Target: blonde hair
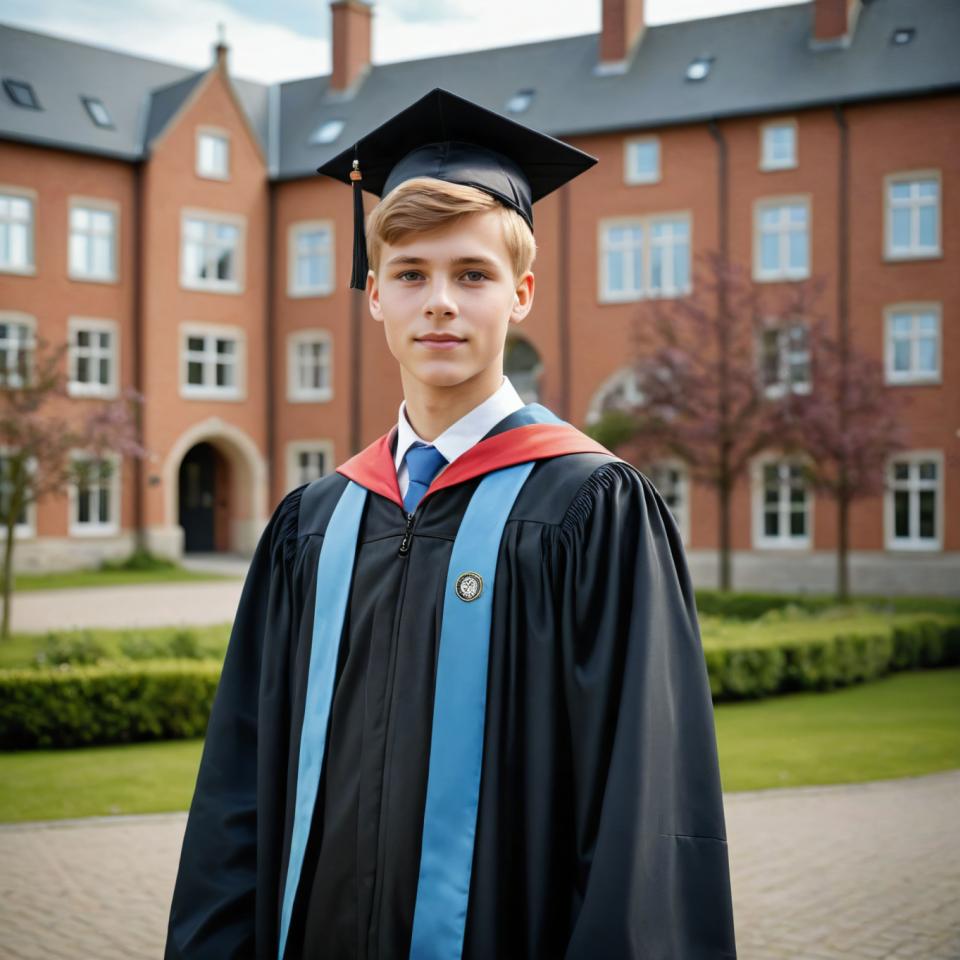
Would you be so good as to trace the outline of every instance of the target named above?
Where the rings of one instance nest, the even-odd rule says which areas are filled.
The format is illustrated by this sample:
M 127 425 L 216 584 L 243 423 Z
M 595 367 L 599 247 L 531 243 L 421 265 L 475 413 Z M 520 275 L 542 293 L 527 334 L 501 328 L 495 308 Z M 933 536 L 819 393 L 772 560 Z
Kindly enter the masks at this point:
M 450 224 L 469 214 L 494 210 L 499 212 L 505 241 L 516 282 L 532 267 L 536 252 L 536 245 L 532 231 L 521 215 L 478 188 L 427 177 L 417 177 L 404 181 L 390 192 L 370 213 L 365 224 L 369 266 L 375 273 L 379 271 L 380 256 L 383 244 L 394 245 L 410 234 L 430 231 Z

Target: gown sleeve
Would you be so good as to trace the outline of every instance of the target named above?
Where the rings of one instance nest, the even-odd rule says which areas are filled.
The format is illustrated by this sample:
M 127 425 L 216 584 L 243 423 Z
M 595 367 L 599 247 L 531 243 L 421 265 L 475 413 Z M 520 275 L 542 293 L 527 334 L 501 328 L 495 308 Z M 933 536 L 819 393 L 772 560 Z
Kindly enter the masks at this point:
M 291 628 L 290 553 L 295 549 L 302 486 L 284 496 L 261 535 L 245 579 L 207 729 L 197 780 L 186 827 L 168 924 L 164 960 L 228 960 L 255 956 L 254 926 L 257 855 L 258 692 L 263 648 Z
M 563 520 L 558 541 L 558 605 L 564 688 L 571 749 L 576 870 L 566 960 L 592 960 L 598 956 L 650 960 L 718 960 L 736 957 L 727 847 L 712 704 L 691 582 L 679 533 L 668 507 L 649 479 L 624 462 L 600 466 L 582 486 Z

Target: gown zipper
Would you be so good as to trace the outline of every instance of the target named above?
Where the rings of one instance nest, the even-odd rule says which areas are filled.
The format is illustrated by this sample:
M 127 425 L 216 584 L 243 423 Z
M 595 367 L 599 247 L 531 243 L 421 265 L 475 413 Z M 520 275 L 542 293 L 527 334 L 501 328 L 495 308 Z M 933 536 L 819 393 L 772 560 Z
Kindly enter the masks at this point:
M 406 526 L 403 537 L 401 541 L 398 553 L 399 556 L 406 556 L 409 552 L 412 536 L 412 529 L 415 516 L 414 512 L 406 513 Z

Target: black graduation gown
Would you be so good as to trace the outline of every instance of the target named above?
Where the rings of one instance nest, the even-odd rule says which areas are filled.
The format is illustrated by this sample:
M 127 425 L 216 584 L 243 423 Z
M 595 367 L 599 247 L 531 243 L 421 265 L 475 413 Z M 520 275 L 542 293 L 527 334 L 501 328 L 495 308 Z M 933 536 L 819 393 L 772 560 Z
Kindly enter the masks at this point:
M 463 952 L 465 960 L 518 958 L 717 960 L 736 957 L 724 818 L 711 701 L 691 583 L 677 527 L 661 496 L 644 474 L 608 453 L 571 453 L 538 461 L 513 506 L 500 544 L 494 593 L 481 787 Z M 285 954 L 286 960 L 399 960 L 408 956 L 417 884 L 445 574 L 460 520 L 481 476 L 427 494 L 417 509 L 408 553 L 398 552 L 407 521 L 401 506 L 376 492 L 368 494 L 338 661 L 323 769 Z M 244 585 L 207 733 L 171 908 L 165 958 L 274 960 L 291 832 L 319 553 L 325 527 L 348 480 L 339 472 L 286 494 L 261 537 Z M 500 422 L 484 440 L 528 423 L 523 409 Z

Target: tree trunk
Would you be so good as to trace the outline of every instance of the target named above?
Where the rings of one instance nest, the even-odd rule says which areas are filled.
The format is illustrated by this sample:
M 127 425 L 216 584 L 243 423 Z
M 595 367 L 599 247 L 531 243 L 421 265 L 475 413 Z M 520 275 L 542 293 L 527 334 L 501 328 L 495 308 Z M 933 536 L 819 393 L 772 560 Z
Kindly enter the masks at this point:
M 0 623 L 0 640 L 8 640 L 10 635 L 9 625 L 12 588 L 12 562 L 15 519 L 16 515 L 10 510 L 6 519 L 6 542 L 4 546 L 4 557 L 2 583 L 3 600 L 2 623 Z
M 845 483 L 840 485 L 837 499 L 838 515 L 838 530 L 837 578 L 836 589 L 838 602 L 845 603 L 849 598 L 848 541 L 849 498 Z
M 724 592 L 729 592 L 732 586 L 731 565 L 730 519 L 731 499 L 730 483 L 724 474 L 718 487 L 719 525 L 719 589 Z

